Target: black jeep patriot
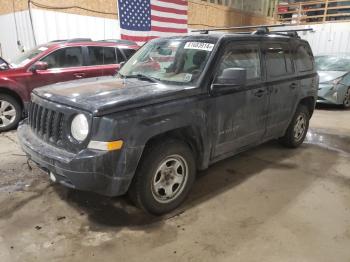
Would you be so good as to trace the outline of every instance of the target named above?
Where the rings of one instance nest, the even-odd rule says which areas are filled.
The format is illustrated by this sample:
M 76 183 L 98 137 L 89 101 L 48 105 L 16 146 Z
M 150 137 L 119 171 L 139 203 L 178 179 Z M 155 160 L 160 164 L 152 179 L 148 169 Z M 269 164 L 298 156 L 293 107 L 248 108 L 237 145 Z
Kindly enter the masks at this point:
M 278 138 L 284 146 L 295 148 L 302 143 L 306 135 L 315 104 L 318 84 L 318 76 L 315 70 L 313 54 L 308 43 L 298 37 L 259 33 L 253 34 L 207 34 L 155 39 L 143 46 L 122 68 L 117 76 L 83 80 L 51 85 L 35 90 L 32 95 L 28 118 L 22 122 L 18 130 L 20 144 L 30 159 L 47 172 L 52 180 L 71 188 L 96 192 L 108 196 L 118 196 L 128 192 L 135 204 L 154 214 L 162 214 L 173 210 L 185 199 L 195 179 L 196 171 L 206 169 L 209 165 L 269 140 Z

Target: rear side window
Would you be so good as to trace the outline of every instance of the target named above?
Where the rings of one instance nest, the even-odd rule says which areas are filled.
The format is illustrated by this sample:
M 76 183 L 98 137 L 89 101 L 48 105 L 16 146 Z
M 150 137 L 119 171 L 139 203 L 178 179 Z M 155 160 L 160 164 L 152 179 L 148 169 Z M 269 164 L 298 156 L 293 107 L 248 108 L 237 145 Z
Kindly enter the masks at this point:
M 118 63 L 120 63 L 124 61 L 125 61 L 125 60 L 124 56 L 118 48 L 116 48 L 117 55 Z
M 296 61 L 299 72 L 304 72 L 313 70 L 314 66 L 314 60 L 311 49 L 309 47 L 302 45 L 300 45 L 297 50 L 296 57 Z
M 260 78 L 261 74 L 260 57 L 259 47 L 254 45 L 247 45 L 243 47 L 237 47 L 237 43 L 233 45 L 229 45 L 226 50 L 221 59 L 219 67 L 219 71 L 216 75 L 221 75 L 224 69 L 231 68 L 243 68 L 247 70 L 247 79 L 249 80 L 256 79 Z
M 283 76 L 290 74 L 294 72 L 290 49 L 288 44 L 279 44 L 275 43 L 277 44 L 268 44 L 265 51 L 266 55 L 266 64 L 267 72 L 268 76 L 273 78 Z
M 82 51 L 81 47 L 70 47 L 66 48 L 63 48 L 53 52 L 41 60 L 42 61 L 47 63 L 49 69 L 56 68 L 78 67 L 83 65 Z
M 96 46 L 92 47 L 88 47 L 89 53 L 90 63 L 88 64 L 93 65 L 100 65 L 117 64 L 116 49 L 117 48 L 111 47 L 101 47 Z
M 122 51 L 124 54 L 127 60 L 137 51 L 133 49 L 124 49 L 123 47 Z

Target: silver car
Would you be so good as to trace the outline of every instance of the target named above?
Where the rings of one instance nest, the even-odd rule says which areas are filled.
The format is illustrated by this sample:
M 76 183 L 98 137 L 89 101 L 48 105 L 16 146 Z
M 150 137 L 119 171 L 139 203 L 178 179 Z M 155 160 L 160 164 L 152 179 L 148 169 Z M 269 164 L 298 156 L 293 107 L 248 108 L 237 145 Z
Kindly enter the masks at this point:
M 329 104 L 342 105 L 346 108 L 350 108 L 350 54 L 346 55 L 337 55 L 319 56 L 315 57 L 317 69 L 320 78 L 320 82 L 318 92 L 318 103 L 324 103 Z

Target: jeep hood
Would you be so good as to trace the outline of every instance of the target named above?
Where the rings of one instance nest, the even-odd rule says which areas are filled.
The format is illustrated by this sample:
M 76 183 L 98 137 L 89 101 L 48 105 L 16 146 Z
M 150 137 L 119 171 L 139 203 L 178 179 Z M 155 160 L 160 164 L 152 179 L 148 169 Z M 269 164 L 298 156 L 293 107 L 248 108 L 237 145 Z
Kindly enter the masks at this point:
M 38 96 L 47 100 L 61 104 L 63 104 L 88 111 L 97 116 L 116 112 L 124 110 L 167 101 L 186 96 L 194 92 L 196 88 L 178 85 L 171 85 L 159 83 L 153 83 L 146 81 L 135 79 L 128 79 L 124 80 L 114 77 L 100 77 L 73 81 L 55 84 L 36 89 L 32 92 Z
M 349 72 L 343 71 L 318 71 L 318 72 L 320 79 L 320 83 L 326 83 L 332 81 L 341 77 L 342 77 L 348 73 Z

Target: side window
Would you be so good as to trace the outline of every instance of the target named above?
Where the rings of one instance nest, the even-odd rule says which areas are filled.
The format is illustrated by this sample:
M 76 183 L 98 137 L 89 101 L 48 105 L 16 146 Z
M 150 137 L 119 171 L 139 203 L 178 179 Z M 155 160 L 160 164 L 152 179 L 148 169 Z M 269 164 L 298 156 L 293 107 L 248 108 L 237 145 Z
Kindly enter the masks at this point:
M 222 57 L 219 67 L 218 75 L 220 75 L 224 69 L 231 68 L 245 68 L 247 71 L 247 79 L 250 80 L 257 79 L 261 77 L 260 55 L 259 51 L 259 47 L 254 45 L 247 45 L 243 47 L 237 47 L 237 43 L 233 45 L 229 45 Z
M 116 56 L 116 49 L 113 47 L 101 47 L 95 46 L 93 47 L 88 47 L 90 61 L 89 65 L 102 65 L 115 64 L 117 63 Z
M 42 61 L 48 63 L 48 67 L 49 69 L 56 68 L 78 67 L 83 65 L 82 51 L 81 47 L 69 47 L 67 48 L 63 48 L 53 52 L 41 60 Z
M 311 51 L 307 46 L 301 45 L 300 45 L 297 50 L 296 57 L 297 65 L 298 69 L 300 72 L 304 72 L 313 70 L 314 66 L 314 61 L 313 56 Z
M 291 53 L 289 49 L 289 45 L 285 44 L 268 44 L 268 46 L 265 51 L 266 55 L 266 63 L 267 73 L 269 77 L 277 77 L 287 75 L 293 73 L 293 65 L 291 55 Z
M 127 60 L 137 51 L 133 49 L 122 49 L 123 52 Z
M 119 49 L 117 47 L 116 49 L 117 55 L 117 59 L 118 63 L 124 62 L 125 60 L 124 56 L 123 55 Z

